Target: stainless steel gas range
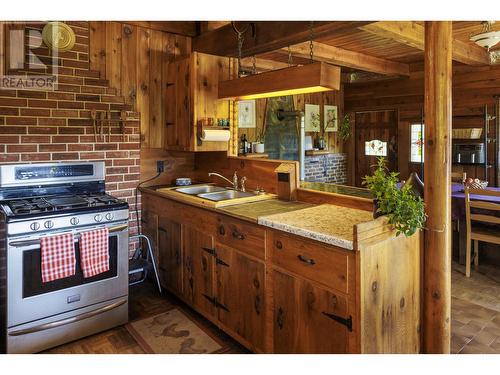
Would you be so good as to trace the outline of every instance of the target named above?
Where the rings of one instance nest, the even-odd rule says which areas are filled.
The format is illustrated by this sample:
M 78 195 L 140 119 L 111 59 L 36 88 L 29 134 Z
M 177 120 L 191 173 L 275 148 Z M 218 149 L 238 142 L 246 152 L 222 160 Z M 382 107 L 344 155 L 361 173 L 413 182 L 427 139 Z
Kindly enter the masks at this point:
M 126 323 L 128 319 L 128 204 L 105 193 L 105 168 L 103 162 L 83 162 L 77 163 L 25 164 L 0 165 L 0 353 L 33 353 Z M 41 277 L 41 252 L 40 241 L 41 237 L 69 232 L 74 234 L 76 258 L 76 273 L 72 276 L 44 283 Z M 79 233 L 107 226 L 109 233 L 109 271 L 87 278 L 83 277 L 79 259 Z

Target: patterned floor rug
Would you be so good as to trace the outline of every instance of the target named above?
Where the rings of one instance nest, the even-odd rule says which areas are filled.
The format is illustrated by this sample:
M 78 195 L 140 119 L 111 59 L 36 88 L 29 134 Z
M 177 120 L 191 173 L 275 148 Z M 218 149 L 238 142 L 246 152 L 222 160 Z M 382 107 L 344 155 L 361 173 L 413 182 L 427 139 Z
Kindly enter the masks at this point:
M 222 348 L 220 344 L 211 337 L 183 313 L 179 309 L 174 309 L 167 312 L 129 323 L 126 327 L 130 334 L 134 337 L 145 352 L 159 354 L 204 354 L 220 352 Z

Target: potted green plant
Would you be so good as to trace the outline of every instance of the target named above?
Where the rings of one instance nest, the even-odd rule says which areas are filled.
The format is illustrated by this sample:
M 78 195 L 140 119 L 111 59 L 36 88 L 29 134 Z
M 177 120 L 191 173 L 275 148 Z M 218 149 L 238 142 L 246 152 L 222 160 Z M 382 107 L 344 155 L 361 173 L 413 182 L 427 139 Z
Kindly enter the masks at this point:
M 343 141 L 347 140 L 351 134 L 350 119 L 350 114 L 345 114 L 340 124 L 338 132 L 340 137 Z
M 423 199 L 418 197 L 413 193 L 409 184 L 398 187 L 398 179 L 399 173 L 389 171 L 386 166 L 386 162 L 384 157 L 379 157 L 377 167 L 372 176 L 364 176 L 363 183 L 367 188 L 371 190 L 375 198 L 374 205 L 375 203 L 374 217 L 382 215 L 387 215 L 389 224 L 391 224 L 396 231 L 396 235 L 404 234 L 406 236 L 411 236 L 419 229 L 424 228 L 426 218 Z
M 265 132 L 264 128 L 261 128 L 257 130 L 256 139 L 256 143 L 255 141 L 252 145 L 252 152 L 257 153 L 263 153 L 265 152 L 265 148 L 264 143 Z

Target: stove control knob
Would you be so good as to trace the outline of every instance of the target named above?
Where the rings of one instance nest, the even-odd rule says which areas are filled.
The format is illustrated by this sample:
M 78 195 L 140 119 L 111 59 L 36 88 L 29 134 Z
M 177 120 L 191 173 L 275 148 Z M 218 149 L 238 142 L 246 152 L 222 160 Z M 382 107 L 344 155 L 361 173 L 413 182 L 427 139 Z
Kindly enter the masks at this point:
M 53 221 L 49 220 L 44 222 L 44 227 L 48 229 L 49 229 L 53 228 L 54 224 Z
M 94 220 L 97 222 L 101 222 L 103 220 L 103 216 L 100 214 L 98 214 L 94 216 Z
M 111 221 L 114 217 L 112 213 L 107 213 L 105 216 L 106 220 L 110 221 L 110 219 Z
M 73 225 L 77 225 L 79 223 L 79 219 L 77 217 L 73 217 L 70 219 L 70 223 Z
M 30 224 L 30 229 L 34 231 L 36 231 L 40 228 L 40 224 L 38 222 L 34 222 Z

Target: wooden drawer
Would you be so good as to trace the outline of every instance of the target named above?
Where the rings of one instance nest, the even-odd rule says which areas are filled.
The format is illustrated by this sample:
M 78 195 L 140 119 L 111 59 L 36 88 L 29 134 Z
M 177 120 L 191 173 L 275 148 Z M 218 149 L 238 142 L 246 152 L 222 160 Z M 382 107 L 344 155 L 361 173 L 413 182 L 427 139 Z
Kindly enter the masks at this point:
M 221 243 L 261 259 L 264 259 L 265 255 L 265 229 L 256 225 L 240 220 L 218 215 L 216 221 L 215 236 L 217 241 Z
M 348 293 L 348 272 L 350 259 L 354 261 L 353 257 L 349 258 L 348 251 L 331 246 L 318 244 L 312 241 L 302 240 L 296 236 L 294 236 L 275 231 L 268 231 L 268 249 L 270 249 L 273 264 L 300 275 L 328 286 L 344 293 Z

